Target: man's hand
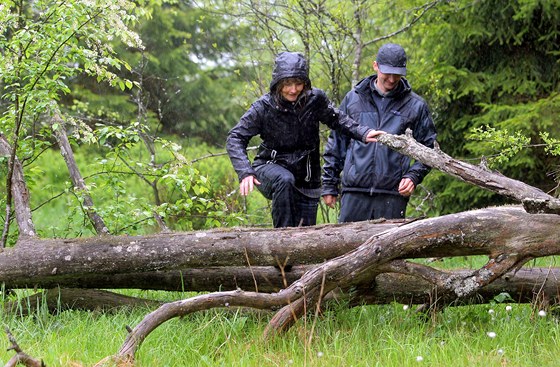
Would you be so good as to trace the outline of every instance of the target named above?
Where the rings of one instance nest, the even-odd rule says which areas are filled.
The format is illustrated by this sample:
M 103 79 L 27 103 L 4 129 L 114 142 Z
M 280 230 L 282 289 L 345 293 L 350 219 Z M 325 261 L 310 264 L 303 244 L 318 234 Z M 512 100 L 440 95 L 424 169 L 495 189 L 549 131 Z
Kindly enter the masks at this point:
M 254 185 L 261 185 L 260 181 L 257 180 L 255 176 L 250 175 L 250 176 L 245 177 L 240 183 L 240 194 L 243 196 L 247 196 L 254 189 Z
M 412 194 L 415 189 L 415 186 L 413 182 L 410 178 L 403 178 L 400 182 L 398 189 L 399 193 L 403 196 L 408 197 Z
M 337 201 L 337 196 L 333 195 L 325 195 L 322 197 L 324 202 L 328 207 L 334 208 Z
M 373 142 L 377 142 L 377 141 L 376 137 L 382 134 L 384 134 L 387 132 L 375 130 L 370 130 L 367 135 L 366 138 L 366 142 L 369 143 Z

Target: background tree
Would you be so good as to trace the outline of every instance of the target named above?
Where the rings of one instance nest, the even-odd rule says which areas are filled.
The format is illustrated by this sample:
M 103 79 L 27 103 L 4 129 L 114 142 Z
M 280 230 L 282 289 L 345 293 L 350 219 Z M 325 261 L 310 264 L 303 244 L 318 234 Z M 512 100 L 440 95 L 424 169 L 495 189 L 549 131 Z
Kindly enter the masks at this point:
M 50 116 L 58 111 L 58 104 L 62 95 L 70 91 L 66 81 L 81 73 L 95 75 L 100 80 L 123 89 L 132 87 L 132 82 L 118 77 L 113 71 L 129 66 L 116 57 L 112 45 L 107 40 L 118 38 L 127 45 L 142 47 L 137 35 L 127 28 L 127 23 L 135 21 L 134 4 L 126 2 L 115 4 L 91 4 L 77 1 L 69 4 L 44 1 L 30 3 L 9 1 L 0 7 L 1 27 L 0 47 L 3 51 L 3 59 L 0 65 L 0 72 L 3 89 L 3 112 L 0 118 L 0 128 L 7 137 L 7 144 L 11 149 L 7 162 L 5 211 L 1 245 L 7 244 L 12 212 L 11 188 L 15 162 L 18 155 L 23 161 L 36 159 L 38 141 L 48 142 L 52 134 L 51 124 L 45 122 Z M 28 135 L 31 139 L 23 140 Z
M 558 183 L 552 173 L 557 171 L 557 159 L 544 149 L 543 131 L 555 138 L 559 137 L 560 85 L 560 3 L 552 1 L 528 0 L 524 1 L 473 2 L 469 1 L 448 2 L 438 6 L 438 10 L 427 14 L 425 22 L 410 29 L 402 40 L 411 56 L 410 78 L 421 95 L 427 98 L 433 111 L 438 131 L 438 141 L 442 148 L 454 157 L 478 162 L 483 156 L 490 166 L 513 178 L 519 179 L 547 191 L 553 190 Z M 435 213 L 446 213 L 504 203 L 504 198 L 463 184 L 438 174 L 429 175 L 424 185 L 435 194 Z
M 501 7 L 475 6 L 467 2 L 415 1 L 375 3 L 360 1 L 281 1 L 274 4 L 246 0 L 222 2 L 193 1 L 174 4 L 151 2 L 128 12 L 145 16 L 137 27 L 145 41 L 143 47 L 118 41 L 114 30 L 102 38 L 103 47 L 118 52 L 126 62 L 100 58 L 116 90 L 81 71 L 80 65 L 96 70 L 91 62 L 100 57 L 94 42 L 83 36 L 71 41 L 88 47 L 89 64 L 70 53 L 52 62 L 61 62 L 69 76 L 58 77 L 50 84 L 64 92 L 55 94 L 67 122 L 69 136 L 98 209 L 108 223 L 115 223 L 111 231 L 155 231 L 154 212 L 185 229 L 239 222 L 235 214 L 251 205 L 233 195 L 237 182 L 226 158 L 216 158 L 213 165 L 199 160 L 195 167 L 184 155 L 184 148 L 198 149 L 199 156 L 218 156 L 226 133 L 253 99 L 267 91 L 274 54 L 285 49 L 304 51 L 311 60 L 313 84 L 326 90 L 336 103 L 357 79 L 371 73 L 371 62 L 380 44 L 387 41 L 403 43 L 410 57 L 408 77 L 416 91 L 430 102 L 443 148 L 452 147 L 452 155 L 477 161 L 483 155 L 514 178 L 529 177 L 531 183 L 548 190 L 556 185 L 550 175 L 556 164 L 543 148 L 525 149 L 509 162 L 492 160 L 495 152 L 514 154 L 524 144 L 534 146 L 557 140 L 556 122 L 558 73 L 557 52 L 557 4 L 538 1 L 526 1 Z M 72 186 L 61 174 L 46 174 L 42 167 L 61 167 L 51 159 L 49 147 L 54 140 L 39 114 L 29 119 L 25 140 L 16 142 L 25 170 L 34 207 L 46 208 L 47 202 L 69 210 L 69 221 L 64 232 L 82 225 L 83 213 L 72 197 L 62 194 Z M 434 215 L 505 202 L 497 196 L 453 181 L 433 172 L 414 196 L 411 215 Z M 4 42 L 14 39 L 16 16 L 3 7 L 7 22 Z M 8 137 L 17 124 L 5 123 L 1 129 Z M 24 12 L 23 21 L 38 19 L 40 13 Z M 1 100 L 5 111 L 11 106 L 9 97 Z M 53 26 L 40 31 L 43 36 L 58 29 Z M 517 64 L 525 65 L 526 73 L 516 73 Z M 48 223 L 51 234 L 63 228 Z M 6 73 L 5 86 L 10 87 L 10 73 Z M 471 135 L 484 138 L 481 143 L 470 139 Z M 77 2 L 75 14 L 85 11 Z M 27 74 L 35 69 L 22 65 Z M 133 81 L 139 88 L 127 90 Z M 524 143 L 516 134 L 531 139 Z

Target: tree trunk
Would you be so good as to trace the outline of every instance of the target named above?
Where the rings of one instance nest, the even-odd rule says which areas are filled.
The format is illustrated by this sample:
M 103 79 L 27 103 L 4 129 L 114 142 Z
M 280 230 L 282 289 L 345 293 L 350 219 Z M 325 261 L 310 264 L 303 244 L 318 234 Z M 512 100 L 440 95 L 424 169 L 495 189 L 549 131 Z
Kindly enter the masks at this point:
M 74 189 L 83 200 L 83 208 L 84 212 L 90 220 L 95 230 L 98 235 L 104 235 L 109 234 L 109 231 L 103 220 L 94 208 L 94 204 L 80 171 L 74 156 L 74 154 L 66 133 L 66 125 L 58 112 L 55 112 L 51 125 L 53 128 L 56 139 L 60 149 L 60 152 L 67 166 Z
M 319 264 L 352 251 L 371 237 L 387 233 L 395 233 L 406 236 L 398 240 L 411 246 L 395 254 L 392 259 L 488 255 L 493 258 L 500 254 L 514 253 L 518 256 L 531 257 L 547 256 L 559 253 L 558 230 L 560 223 L 560 216 L 545 214 L 528 214 L 520 207 L 508 206 L 437 217 L 407 224 L 391 222 L 364 222 L 289 229 L 236 229 L 164 234 L 132 237 L 104 236 L 82 239 L 41 240 L 26 239 L 0 253 L 0 281 L 8 288 L 51 288 L 57 286 L 75 288 L 111 288 L 111 283 L 116 288 L 130 287 L 147 288 L 152 276 L 166 277 L 174 271 L 184 271 L 184 280 L 179 284 L 165 286 L 172 288 L 198 287 L 191 276 L 202 269 L 217 267 L 248 267 L 276 266 L 286 269 L 291 266 Z M 208 284 L 208 288 L 217 288 L 220 284 Z M 467 235 L 472 237 L 472 243 L 466 244 Z M 424 247 L 417 247 L 417 243 L 425 243 Z M 395 249 L 394 244 L 386 245 Z M 258 280 L 265 285 L 266 280 Z
M 98 278 L 102 282 L 111 282 L 113 277 L 125 274 L 229 266 L 280 266 L 302 264 L 316 264 L 352 250 L 372 235 L 396 227 L 398 223 L 388 221 L 383 223 L 373 222 L 363 222 L 344 225 L 327 225 L 314 227 L 281 229 L 225 229 L 180 233 L 169 233 L 146 236 L 102 236 L 83 239 L 58 239 L 50 240 L 30 239 L 22 240 L 13 248 L 7 248 L 0 256 L 0 283 L 4 283 L 6 288 L 50 288 L 56 286 L 105 288 L 106 283 L 96 285 L 94 280 Z
M 7 195 L 7 199 L 13 199 L 15 215 L 19 230 L 20 237 L 35 237 L 36 234 L 32 219 L 31 210 L 29 204 L 29 192 L 25 180 L 22 166 L 15 154 L 12 162 L 10 162 L 11 174 L 11 182 L 7 185 L 7 189 L 11 191 L 11 195 Z M 0 133 L 0 156 L 12 157 L 12 149 L 3 134 Z M 8 201 L 4 228 L 0 248 L 0 252 L 4 246 L 4 238 L 7 234 L 11 215 L 11 205 Z

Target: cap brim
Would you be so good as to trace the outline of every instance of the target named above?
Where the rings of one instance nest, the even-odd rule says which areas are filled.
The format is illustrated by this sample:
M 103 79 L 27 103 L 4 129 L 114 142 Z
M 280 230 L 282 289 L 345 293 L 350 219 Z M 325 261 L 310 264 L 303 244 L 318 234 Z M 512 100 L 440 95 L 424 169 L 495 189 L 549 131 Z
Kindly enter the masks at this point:
M 405 76 L 406 74 L 406 67 L 395 67 L 388 65 L 384 65 L 378 64 L 378 67 L 382 74 L 395 74 Z

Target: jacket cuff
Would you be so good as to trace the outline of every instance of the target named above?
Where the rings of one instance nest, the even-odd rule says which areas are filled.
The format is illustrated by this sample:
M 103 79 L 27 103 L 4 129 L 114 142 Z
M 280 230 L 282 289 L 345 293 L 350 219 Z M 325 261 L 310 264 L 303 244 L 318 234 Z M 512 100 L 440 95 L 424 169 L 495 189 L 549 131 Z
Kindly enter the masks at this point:
M 339 189 L 333 188 L 323 188 L 321 192 L 321 196 L 330 195 L 337 196 L 339 195 L 338 190 Z
M 253 170 L 249 170 L 241 174 L 239 174 L 239 182 L 240 182 L 244 179 L 249 176 L 253 176 L 256 177 L 256 172 Z

